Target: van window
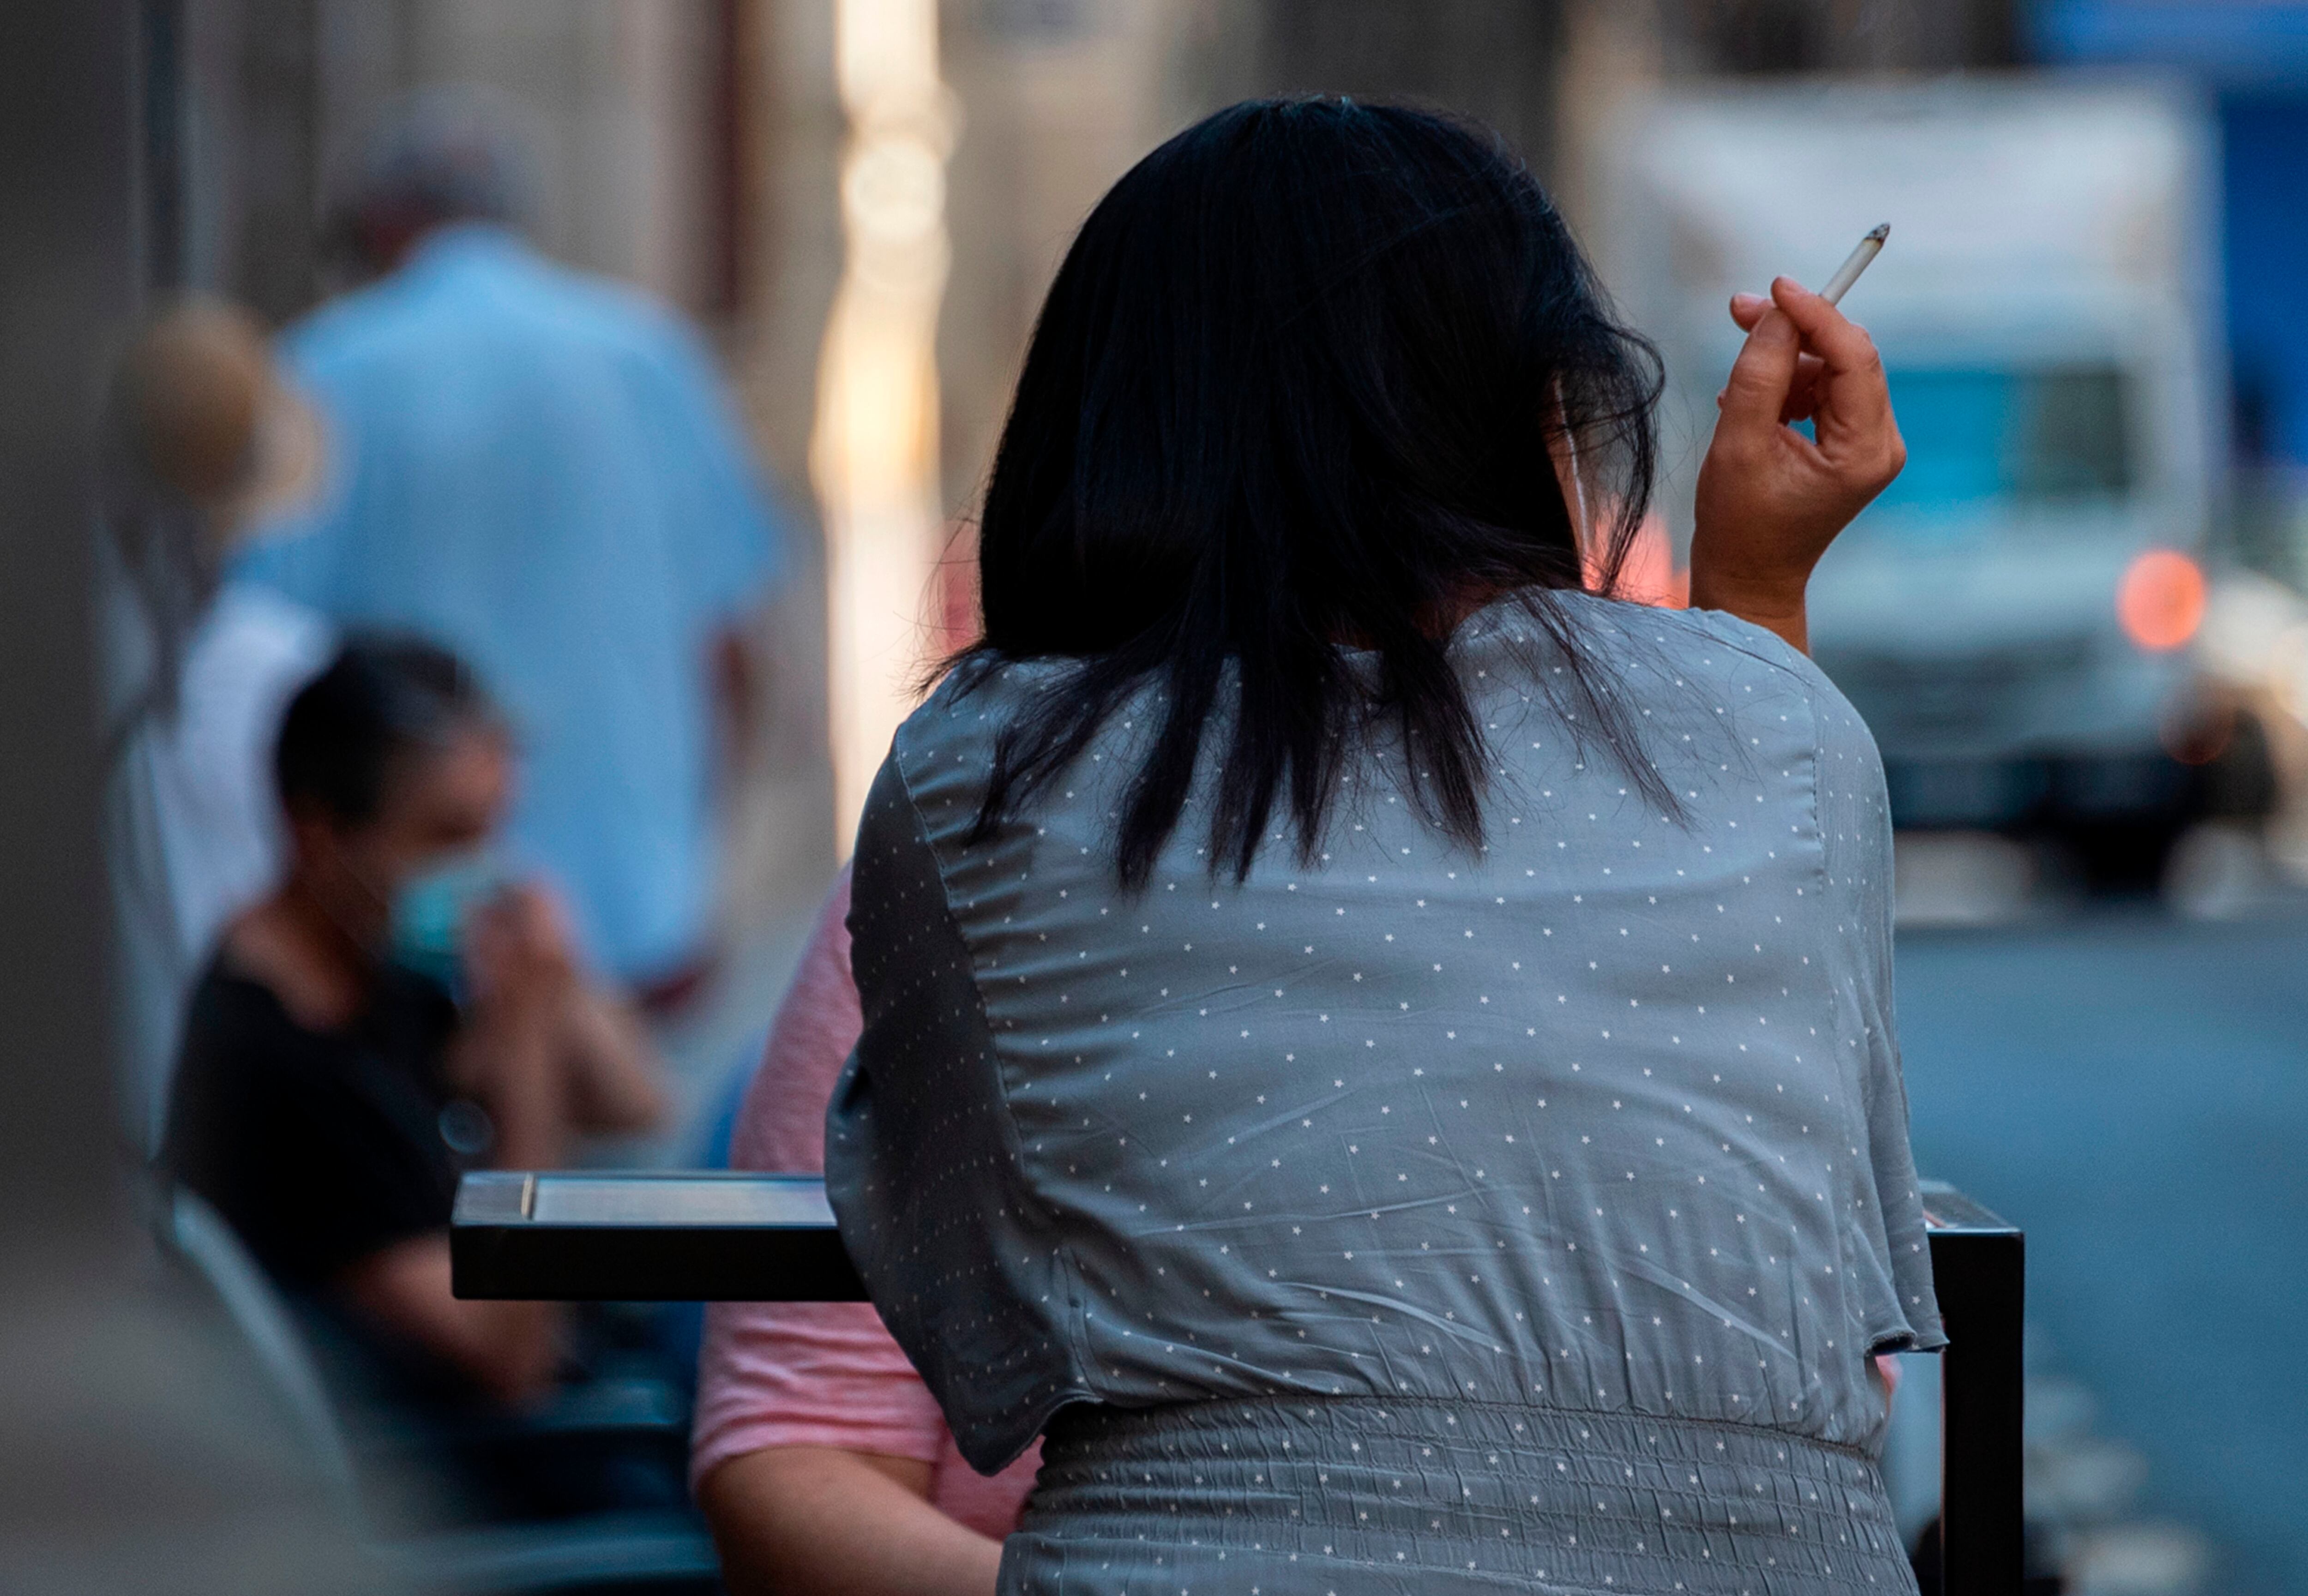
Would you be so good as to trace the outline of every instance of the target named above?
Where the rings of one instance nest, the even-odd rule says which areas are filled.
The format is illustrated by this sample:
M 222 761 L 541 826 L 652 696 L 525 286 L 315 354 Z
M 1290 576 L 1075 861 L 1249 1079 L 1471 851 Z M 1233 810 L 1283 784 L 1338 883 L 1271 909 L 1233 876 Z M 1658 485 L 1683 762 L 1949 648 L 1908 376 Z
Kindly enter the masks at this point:
M 1994 507 L 2040 508 L 2124 496 L 2133 486 L 2124 376 L 2114 366 L 2069 366 L 2016 371 L 1943 368 L 1894 370 L 1889 377 L 1891 398 L 1909 457 L 1905 471 L 1877 502 L 1881 508 L 1925 515 L 1939 512 L 1976 513 Z

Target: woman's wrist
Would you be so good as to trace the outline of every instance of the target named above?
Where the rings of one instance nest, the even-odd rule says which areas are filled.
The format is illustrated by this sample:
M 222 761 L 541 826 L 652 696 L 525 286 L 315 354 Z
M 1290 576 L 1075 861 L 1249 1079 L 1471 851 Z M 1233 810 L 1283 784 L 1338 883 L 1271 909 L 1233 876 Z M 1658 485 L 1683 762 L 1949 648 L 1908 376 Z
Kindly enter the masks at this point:
M 1806 581 L 1781 577 L 1759 577 L 1716 570 L 1695 552 L 1691 571 L 1689 601 L 1692 607 L 1723 611 L 1778 634 L 1799 651 L 1808 652 Z

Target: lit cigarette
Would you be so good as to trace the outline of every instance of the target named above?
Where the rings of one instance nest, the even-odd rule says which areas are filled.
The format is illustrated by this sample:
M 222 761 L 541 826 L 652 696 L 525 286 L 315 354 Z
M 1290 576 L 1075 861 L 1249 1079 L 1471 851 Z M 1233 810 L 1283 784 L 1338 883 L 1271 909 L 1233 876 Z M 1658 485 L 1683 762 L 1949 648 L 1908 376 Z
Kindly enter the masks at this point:
M 1889 222 L 1878 226 L 1866 234 L 1819 293 L 1830 305 L 1837 305 L 1882 250 L 1890 230 Z

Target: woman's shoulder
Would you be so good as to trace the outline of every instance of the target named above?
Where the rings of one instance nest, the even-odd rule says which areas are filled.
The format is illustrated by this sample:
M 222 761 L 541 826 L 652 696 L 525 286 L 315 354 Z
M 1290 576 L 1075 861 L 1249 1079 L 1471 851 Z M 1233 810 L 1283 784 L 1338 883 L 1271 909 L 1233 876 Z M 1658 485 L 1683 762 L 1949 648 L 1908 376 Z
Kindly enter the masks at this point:
M 884 771 L 897 775 L 917 805 L 933 796 L 950 797 L 963 791 L 980 791 L 991 777 L 1001 736 L 1029 708 L 1037 694 L 1073 665 L 1069 661 L 971 656 L 950 669 L 896 731 Z M 1116 724 L 1102 728 L 1098 742 L 1104 742 L 1132 717 L 1125 708 Z
M 1067 672 L 1080 668 L 1078 662 L 1057 658 L 1011 657 L 984 652 L 965 656 L 943 674 L 900 730 L 917 733 L 927 726 L 962 728 L 984 725 L 998 726 L 1011 711 Z
M 1640 699 L 1660 699 L 1654 684 L 1721 690 L 1750 701 L 1761 691 L 1792 693 L 1828 720 L 1858 722 L 1841 692 L 1812 659 L 1774 632 L 1724 611 L 1649 605 L 1578 591 L 1548 596 L 1588 668 L 1589 679 L 1609 678 Z M 1510 600 L 1479 612 L 1462 632 L 1459 648 L 1464 665 L 1496 676 L 1569 668 L 1554 643 L 1524 605 Z
M 1830 685 L 1814 663 L 1772 631 L 1723 611 L 1654 605 L 1578 591 L 1551 593 L 1547 600 L 1560 608 L 1565 626 L 1581 648 L 1614 666 L 1648 660 L 1670 660 L 1685 668 L 1686 675 L 1705 679 L 1759 665 L 1814 688 Z M 1462 648 L 1501 649 L 1546 639 L 1534 637 L 1535 622 L 1525 605 L 1510 599 L 1477 613 L 1462 633 Z
M 1699 668 L 1705 672 L 1768 670 L 1802 694 L 1811 706 L 1816 735 L 1823 744 L 1863 743 L 1873 759 L 1874 743 L 1862 716 L 1843 692 L 1810 656 L 1769 630 L 1722 610 L 1666 611 L 1683 622 L 1686 648 L 1696 652 Z

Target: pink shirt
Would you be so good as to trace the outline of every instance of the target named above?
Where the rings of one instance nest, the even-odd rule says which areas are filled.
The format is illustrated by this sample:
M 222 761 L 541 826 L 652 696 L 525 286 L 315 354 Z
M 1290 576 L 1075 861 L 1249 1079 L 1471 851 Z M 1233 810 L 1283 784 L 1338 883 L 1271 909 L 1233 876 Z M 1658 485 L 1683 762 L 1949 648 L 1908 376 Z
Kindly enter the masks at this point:
M 960 1456 L 935 1403 L 869 1304 L 713 1304 L 708 1311 L 693 1437 L 692 1483 L 733 1458 L 779 1446 L 822 1446 L 912 1459 L 932 1466 L 930 1501 L 951 1517 L 990 1537 L 1002 1538 L 1013 1531 L 1040 1460 L 1037 1445 L 997 1476 L 980 1477 Z M 850 876 L 845 867 L 829 896 L 776 1019 L 763 1060 L 745 1095 L 731 1144 L 731 1167 L 772 1172 L 822 1172 L 825 1111 L 838 1076 L 863 1027 L 849 959 Z

